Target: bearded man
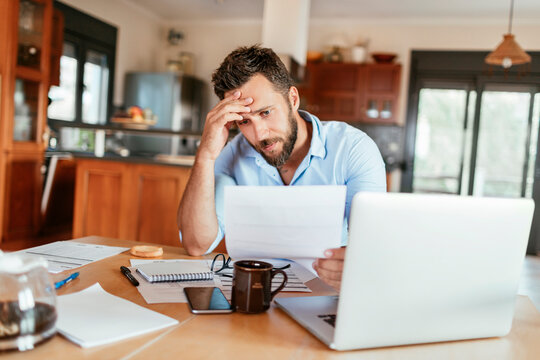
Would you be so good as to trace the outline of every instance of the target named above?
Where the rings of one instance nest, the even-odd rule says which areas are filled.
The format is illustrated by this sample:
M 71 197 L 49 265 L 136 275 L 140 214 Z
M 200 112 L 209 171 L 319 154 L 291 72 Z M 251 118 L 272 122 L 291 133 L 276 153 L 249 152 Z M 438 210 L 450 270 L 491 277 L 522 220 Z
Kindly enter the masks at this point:
M 295 186 L 308 185 L 347 185 L 345 221 L 349 216 L 352 197 L 359 191 L 386 191 L 385 167 L 377 146 L 365 133 L 343 122 L 322 122 L 316 117 L 299 109 L 300 95 L 284 65 L 271 49 L 253 46 L 238 48 L 227 56 L 212 77 L 215 92 L 221 101 L 208 113 L 192 172 L 178 210 L 178 224 L 183 245 L 188 253 L 196 256 L 211 252 L 225 236 L 223 221 L 223 189 L 225 185 Z M 322 280 L 339 290 L 346 247 L 326 250 L 324 258 L 315 260 L 313 266 Z M 236 125 L 241 133 L 228 143 L 229 130 Z M 346 245 L 346 230 L 341 245 Z

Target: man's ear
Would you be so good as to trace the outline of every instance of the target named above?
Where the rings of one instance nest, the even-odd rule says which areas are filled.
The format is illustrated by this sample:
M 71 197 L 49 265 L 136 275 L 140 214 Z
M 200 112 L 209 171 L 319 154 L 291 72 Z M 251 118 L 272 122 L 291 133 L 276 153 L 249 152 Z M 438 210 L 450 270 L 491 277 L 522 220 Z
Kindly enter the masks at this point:
M 297 111 L 300 105 L 300 96 L 297 88 L 293 86 L 291 86 L 288 93 L 288 99 L 290 103 L 293 110 L 296 111 Z

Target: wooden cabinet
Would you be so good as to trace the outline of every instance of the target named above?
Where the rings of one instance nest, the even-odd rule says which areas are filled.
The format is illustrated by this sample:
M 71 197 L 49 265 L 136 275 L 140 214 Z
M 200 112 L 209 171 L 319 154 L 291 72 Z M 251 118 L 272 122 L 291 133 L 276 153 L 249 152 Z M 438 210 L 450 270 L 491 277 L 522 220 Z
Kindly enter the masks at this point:
M 179 241 L 176 218 L 177 209 L 192 169 L 188 167 L 140 164 L 89 159 L 77 159 L 77 165 L 73 233 L 73 237 L 97 235 L 122 239 L 179 246 Z
M 350 122 L 385 123 L 391 124 L 397 122 L 396 112 L 399 93 L 401 70 L 401 64 L 364 64 L 342 63 L 308 63 L 306 67 L 306 81 L 298 86 L 301 97 L 301 107 L 317 116 L 322 120 L 338 120 Z
M 5 204 L 9 205 L 6 210 L 4 218 L 5 224 L 5 229 L 4 240 L 6 241 L 22 239 L 34 236 L 39 228 L 40 224 L 40 210 L 39 206 L 41 198 L 41 189 L 42 183 L 41 168 L 43 160 L 39 154 L 20 154 L 14 153 L 8 155 L 6 169 Z
M 52 0 L 0 0 L 0 81 L 0 178 L 0 241 L 4 241 L 36 234 L 40 227 L 39 211 L 42 178 L 39 170 L 43 162 L 44 146 L 42 136 L 46 122 L 47 104 L 47 96 L 49 84 L 52 11 Z
M 305 109 L 310 112 L 316 115 L 323 120 L 334 119 L 332 120 L 357 121 L 360 117 L 362 91 L 360 91 L 364 75 L 362 67 L 355 64 L 329 63 L 319 63 L 317 64 L 308 64 L 307 69 L 307 82 L 300 90 L 301 99 L 305 101 Z
M 401 65 L 397 64 L 371 64 L 365 66 L 364 96 L 361 111 L 362 121 L 367 122 L 392 124 L 397 122 L 397 105 L 399 97 L 401 69 Z

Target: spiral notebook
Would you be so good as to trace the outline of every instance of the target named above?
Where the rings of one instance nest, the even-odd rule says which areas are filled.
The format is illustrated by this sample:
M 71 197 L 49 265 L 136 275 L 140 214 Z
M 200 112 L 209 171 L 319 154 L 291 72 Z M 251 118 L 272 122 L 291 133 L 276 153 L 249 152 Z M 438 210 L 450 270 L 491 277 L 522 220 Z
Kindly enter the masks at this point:
M 213 273 L 206 264 L 196 263 L 162 262 L 164 263 L 157 262 L 155 263 L 150 263 L 137 266 L 136 271 L 146 280 L 153 283 L 158 282 L 187 281 L 192 281 L 213 280 Z

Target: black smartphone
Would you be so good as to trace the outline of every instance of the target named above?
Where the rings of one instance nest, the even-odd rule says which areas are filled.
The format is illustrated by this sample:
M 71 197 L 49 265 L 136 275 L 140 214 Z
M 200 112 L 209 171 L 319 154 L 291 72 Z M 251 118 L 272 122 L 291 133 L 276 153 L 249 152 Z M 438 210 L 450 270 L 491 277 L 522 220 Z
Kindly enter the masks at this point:
M 216 287 L 186 287 L 184 290 L 191 312 L 195 314 L 207 314 L 226 313 L 230 313 L 233 311 L 229 303 L 220 289 Z

